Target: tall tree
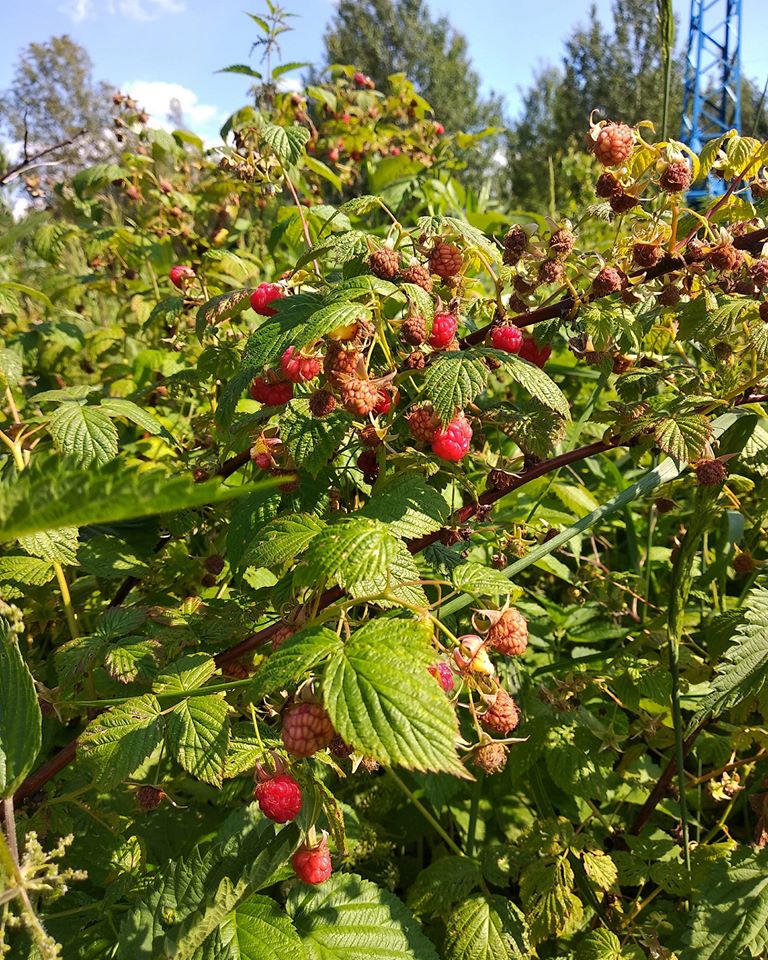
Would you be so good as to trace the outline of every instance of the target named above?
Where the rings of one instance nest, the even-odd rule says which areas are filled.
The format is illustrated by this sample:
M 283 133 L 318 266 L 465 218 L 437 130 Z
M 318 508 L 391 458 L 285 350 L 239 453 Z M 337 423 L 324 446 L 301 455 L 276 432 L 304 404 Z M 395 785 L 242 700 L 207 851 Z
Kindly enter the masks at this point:
M 351 63 L 381 84 L 390 73 L 404 72 L 434 109 L 436 117 L 449 129 L 474 130 L 500 122 L 501 104 L 499 97 L 482 98 L 480 91 L 480 77 L 472 67 L 465 37 L 456 31 L 445 17 L 433 18 L 424 0 L 340 0 L 335 14 L 324 36 L 327 63 Z
M 73 139 L 84 129 L 85 135 L 53 154 L 51 158 L 60 161 L 63 168 L 103 158 L 114 152 L 114 139 L 111 135 L 110 89 L 107 84 L 93 81 L 92 64 L 86 50 L 65 34 L 43 43 L 32 43 L 20 54 L 11 87 L 0 96 L 0 123 L 6 135 L 18 142 L 26 141 L 31 152 Z

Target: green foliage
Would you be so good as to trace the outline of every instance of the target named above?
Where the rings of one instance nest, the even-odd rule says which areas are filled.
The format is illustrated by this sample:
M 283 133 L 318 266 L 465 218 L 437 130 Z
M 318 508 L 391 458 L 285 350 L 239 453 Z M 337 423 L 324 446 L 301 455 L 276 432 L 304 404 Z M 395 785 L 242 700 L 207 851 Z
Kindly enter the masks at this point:
M 41 713 L 35 694 L 33 679 L 10 631 L 7 621 L 0 616 L 0 798 L 11 797 L 34 764 L 41 746 Z

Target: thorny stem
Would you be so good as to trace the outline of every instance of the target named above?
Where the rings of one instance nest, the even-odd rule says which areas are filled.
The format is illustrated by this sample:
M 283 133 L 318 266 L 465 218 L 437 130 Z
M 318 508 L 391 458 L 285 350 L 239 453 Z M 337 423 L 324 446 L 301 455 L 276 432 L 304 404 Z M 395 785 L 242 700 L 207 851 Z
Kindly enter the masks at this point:
M 389 768 L 385 768 L 385 773 L 388 778 L 392 780 L 407 797 L 414 806 L 430 824 L 451 850 L 457 855 L 463 857 L 467 856 L 455 842 L 435 818 L 394 771 Z

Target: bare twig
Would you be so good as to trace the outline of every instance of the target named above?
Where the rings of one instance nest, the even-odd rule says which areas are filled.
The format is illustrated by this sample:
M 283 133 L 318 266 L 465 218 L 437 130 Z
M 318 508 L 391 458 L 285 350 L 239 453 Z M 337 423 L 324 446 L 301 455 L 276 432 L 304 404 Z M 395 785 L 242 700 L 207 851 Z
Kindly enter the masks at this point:
M 81 130 L 70 138 L 66 140 L 59 142 L 36 153 L 31 156 L 28 155 L 26 133 L 25 127 L 24 158 L 19 163 L 11 167 L 0 176 L 0 186 L 4 186 L 27 169 L 37 164 L 39 160 L 55 151 L 71 145 L 87 133 L 86 129 Z

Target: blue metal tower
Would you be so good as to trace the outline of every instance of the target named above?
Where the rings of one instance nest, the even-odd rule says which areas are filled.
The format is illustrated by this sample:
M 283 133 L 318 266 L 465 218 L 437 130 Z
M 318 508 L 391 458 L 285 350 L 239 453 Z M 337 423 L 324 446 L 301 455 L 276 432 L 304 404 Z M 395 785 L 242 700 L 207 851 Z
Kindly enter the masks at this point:
M 740 61 L 742 10 L 742 0 L 691 0 L 691 8 L 684 87 L 682 127 L 680 139 L 698 154 L 706 142 L 731 129 L 741 130 L 741 66 Z M 704 190 L 694 190 L 694 194 L 721 193 L 724 188 L 721 180 L 710 177 Z

